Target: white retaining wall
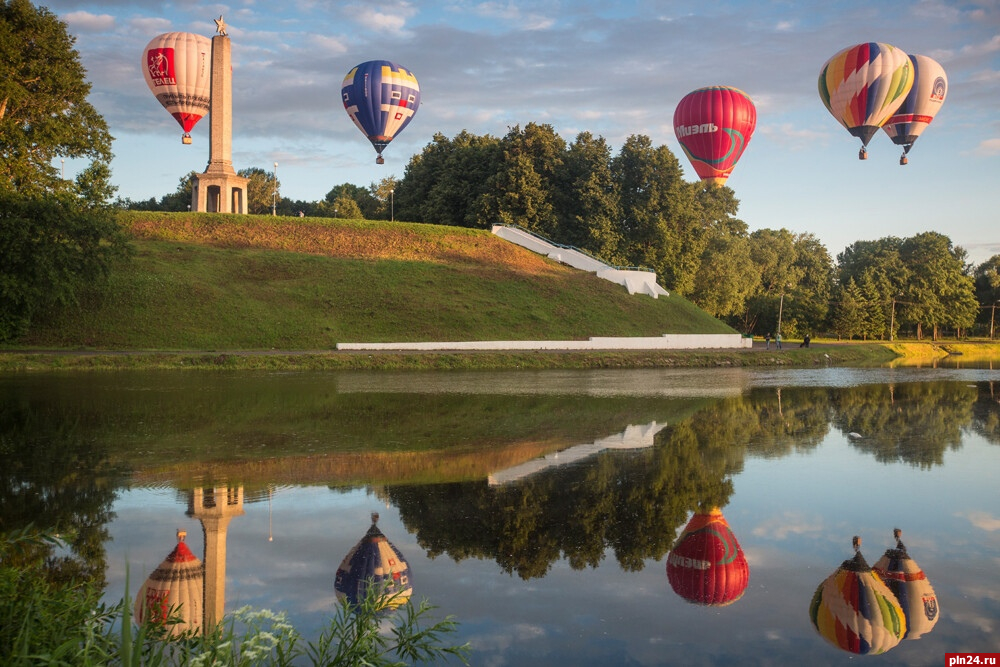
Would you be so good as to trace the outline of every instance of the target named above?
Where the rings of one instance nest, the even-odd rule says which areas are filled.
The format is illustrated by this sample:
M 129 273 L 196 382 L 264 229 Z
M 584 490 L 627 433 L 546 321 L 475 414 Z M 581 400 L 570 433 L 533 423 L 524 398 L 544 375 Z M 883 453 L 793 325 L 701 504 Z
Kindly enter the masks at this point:
M 586 340 L 560 341 L 472 341 L 373 343 L 337 343 L 336 350 L 405 351 L 490 351 L 513 350 L 645 350 L 680 349 L 748 349 L 752 347 L 752 339 L 738 334 L 665 334 L 658 337 L 593 337 Z
M 660 295 L 669 296 L 669 292 L 657 284 L 655 272 L 638 270 L 616 269 L 584 253 L 568 248 L 556 246 L 526 231 L 517 228 L 500 225 L 494 225 L 491 232 L 495 235 L 559 262 L 578 269 L 595 273 L 600 278 L 625 286 L 630 294 L 646 294 L 656 299 Z

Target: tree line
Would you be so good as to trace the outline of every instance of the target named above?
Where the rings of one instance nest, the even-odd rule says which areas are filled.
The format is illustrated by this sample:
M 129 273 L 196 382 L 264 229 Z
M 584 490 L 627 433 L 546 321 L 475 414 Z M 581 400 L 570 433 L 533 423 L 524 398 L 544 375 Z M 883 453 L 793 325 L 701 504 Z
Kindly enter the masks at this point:
M 834 259 L 815 235 L 770 229 L 751 231 L 737 216 L 739 203 L 732 189 L 685 182 L 678 158 L 665 146 L 655 146 L 647 135 L 630 135 L 616 154 L 603 138 L 584 131 L 568 144 L 549 124 L 513 126 L 503 138 L 463 131 L 451 139 L 439 133 L 408 162 L 402 179 L 387 178 L 366 188 L 347 183 L 333 187 L 322 201 L 310 202 L 280 199 L 280 184 L 273 173 L 254 168 L 239 172 L 250 179 L 248 201 L 251 212 L 348 218 L 393 219 L 487 229 L 498 223 L 518 225 L 558 243 L 577 247 L 612 265 L 653 269 L 662 285 L 747 334 L 782 333 L 787 339 L 820 333 L 847 339 L 890 340 L 900 335 L 937 338 L 945 333 L 968 336 L 977 322 L 979 335 L 990 335 L 1000 297 L 1000 254 L 975 268 L 967 263 L 967 253 L 943 234 L 928 231 L 906 238 L 889 237 L 853 243 Z M 153 210 L 187 210 L 193 173 L 182 178 L 176 193 L 146 202 L 119 202 L 123 206 Z

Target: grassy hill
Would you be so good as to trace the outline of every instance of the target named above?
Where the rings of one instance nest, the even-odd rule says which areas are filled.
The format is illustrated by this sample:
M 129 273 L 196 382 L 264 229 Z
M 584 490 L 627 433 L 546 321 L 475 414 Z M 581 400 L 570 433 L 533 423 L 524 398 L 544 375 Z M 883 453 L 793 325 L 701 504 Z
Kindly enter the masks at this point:
M 332 348 L 337 342 L 448 341 L 457 340 L 568 340 L 599 336 L 646 336 L 667 333 L 733 333 L 732 329 L 677 295 L 656 299 L 643 295 L 631 295 L 622 287 L 552 261 L 483 231 L 433 225 L 260 216 L 141 213 L 122 213 L 122 222 L 134 238 L 136 257 L 116 270 L 107 286 L 85 292 L 79 306 L 39 322 L 19 345 L 69 348 L 169 350 L 319 350 Z

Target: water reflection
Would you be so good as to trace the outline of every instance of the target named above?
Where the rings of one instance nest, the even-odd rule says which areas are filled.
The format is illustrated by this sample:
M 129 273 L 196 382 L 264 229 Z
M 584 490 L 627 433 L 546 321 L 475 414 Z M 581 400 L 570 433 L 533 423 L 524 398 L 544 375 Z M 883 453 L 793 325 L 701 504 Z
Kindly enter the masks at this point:
M 377 525 L 379 514 L 373 512 L 371 526 L 363 537 L 346 555 L 337 570 L 334 587 L 338 598 L 355 606 L 365 599 L 367 589 L 374 585 L 381 593 L 380 597 L 388 607 L 395 608 L 404 605 L 413 593 L 413 583 L 409 565 L 398 548 L 388 540 Z
M 917 639 L 932 630 L 939 619 L 939 608 L 936 594 L 924 572 L 909 555 L 901 539 L 901 530 L 897 528 L 892 532 L 897 545 L 893 548 L 887 549 L 885 553 L 876 563 L 873 569 L 888 586 L 899 602 L 907 621 L 907 629 L 903 639 Z
M 644 373 L 629 394 L 627 374 L 616 374 L 610 391 L 601 392 L 598 372 L 575 384 L 567 373 L 556 382 L 504 379 L 502 394 L 491 393 L 491 375 L 433 376 L 440 392 L 417 391 L 418 373 L 399 386 L 380 385 L 376 376 L 192 374 L 0 378 L 0 530 L 32 523 L 74 528 L 87 537 L 60 556 L 101 578 L 110 563 L 109 598 L 121 593 L 125 562 L 146 563 L 132 572 L 147 573 L 173 545 L 159 541 L 187 520 L 192 536 L 200 525 L 205 540 L 184 542 L 204 562 L 204 616 L 222 617 L 227 602 L 287 609 L 300 618 L 328 617 L 336 605 L 334 565 L 356 545 L 373 509 L 383 512 L 377 528 L 398 545 L 424 596 L 458 617 L 482 664 L 728 664 L 807 656 L 818 665 L 853 656 L 818 639 L 802 608 L 827 570 L 831 536 L 921 522 L 915 552 L 935 576 L 934 605 L 919 587 L 890 592 L 900 604 L 909 637 L 922 636 L 918 652 L 899 643 L 880 664 L 921 664 L 922 653 L 996 647 L 999 589 L 992 572 L 1000 531 L 1000 504 L 988 471 L 1000 464 L 1000 394 L 996 375 L 823 369 L 798 373 L 741 373 L 733 388 L 706 370 L 708 391 L 699 394 L 697 374 Z M 668 570 L 674 554 L 682 560 L 746 562 L 745 580 L 706 567 L 692 594 L 675 589 Z M 708 532 L 721 556 L 715 560 L 682 552 L 708 507 L 738 530 Z M 949 613 L 923 630 L 903 597 L 936 607 L 939 593 Z M 460 391 L 445 390 L 452 376 Z
M 906 634 L 906 618 L 895 595 L 867 563 L 860 550 L 861 540 L 857 536 L 853 538 L 854 558 L 846 560 L 817 587 L 809 608 L 810 619 L 821 636 L 837 648 L 856 654 L 882 654 L 894 648 Z
M 689 602 L 711 606 L 723 606 L 731 604 L 742 597 L 749 583 L 749 567 L 742 549 L 720 510 L 716 507 L 706 512 L 695 512 L 666 559 L 666 572 L 671 586 L 676 593 Z

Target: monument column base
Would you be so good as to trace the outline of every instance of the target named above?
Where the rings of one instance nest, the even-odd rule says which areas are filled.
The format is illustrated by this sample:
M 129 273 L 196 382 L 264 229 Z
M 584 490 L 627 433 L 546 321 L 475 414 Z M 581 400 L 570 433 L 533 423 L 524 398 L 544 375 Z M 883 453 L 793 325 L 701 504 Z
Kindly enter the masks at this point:
M 192 195 L 192 211 L 199 212 L 247 214 L 247 186 L 249 179 L 230 173 L 218 172 L 214 173 L 206 172 L 201 174 L 195 174 Z

